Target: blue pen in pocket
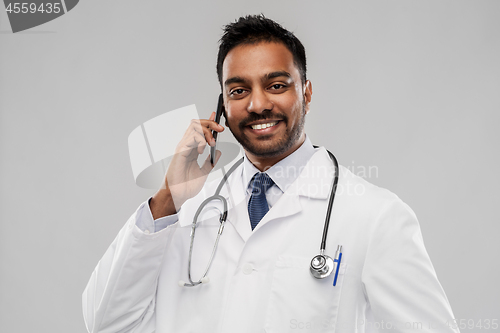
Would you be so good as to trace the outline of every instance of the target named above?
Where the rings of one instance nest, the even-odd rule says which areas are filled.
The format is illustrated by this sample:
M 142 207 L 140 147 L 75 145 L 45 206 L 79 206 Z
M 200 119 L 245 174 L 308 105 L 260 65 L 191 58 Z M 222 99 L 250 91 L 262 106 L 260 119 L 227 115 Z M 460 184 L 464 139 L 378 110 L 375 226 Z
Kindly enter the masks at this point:
M 342 254 L 342 246 L 340 245 L 338 245 L 337 252 L 336 250 L 334 261 L 334 269 L 335 273 L 333 282 L 333 286 L 336 286 L 337 280 L 341 262 Z

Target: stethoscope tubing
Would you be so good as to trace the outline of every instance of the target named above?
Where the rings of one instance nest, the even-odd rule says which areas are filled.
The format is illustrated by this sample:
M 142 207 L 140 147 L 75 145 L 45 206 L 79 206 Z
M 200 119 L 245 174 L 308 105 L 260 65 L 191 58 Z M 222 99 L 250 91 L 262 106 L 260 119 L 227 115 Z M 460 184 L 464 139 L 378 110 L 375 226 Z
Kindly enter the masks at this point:
M 227 218 L 228 210 L 227 200 L 219 194 L 224 184 L 226 184 L 229 177 L 239 165 L 243 164 L 244 158 L 240 158 L 224 175 L 218 186 L 214 195 L 209 197 L 202 202 L 197 211 L 193 219 L 192 225 L 190 246 L 188 264 L 188 278 L 190 283 L 183 283 L 184 286 L 192 287 L 201 284 L 204 280 L 208 279 L 207 275 L 213 261 L 224 226 L 225 222 Z M 207 266 L 202 276 L 199 281 L 193 281 L 191 277 L 191 269 L 192 255 L 194 244 L 194 240 L 198 216 L 208 203 L 214 200 L 218 200 L 222 202 L 224 207 L 219 220 L 220 224 L 216 240 Z M 327 152 L 334 163 L 335 171 L 333 184 L 331 190 L 323 231 L 322 239 L 320 247 L 320 256 L 323 256 L 326 248 L 326 243 L 331 215 L 334 200 L 338 183 L 339 171 L 338 161 L 331 152 L 327 150 Z M 318 146 L 314 146 L 315 148 L 319 148 Z
M 188 262 L 188 278 L 190 283 L 185 283 L 184 286 L 192 287 L 201 284 L 203 279 L 205 279 L 213 261 L 219 241 L 221 235 L 227 218 L 228 210 L 227 200 L 219 194 L 224 184 L 226 184 L 229 176 L 243 161 L 245 159 L 241 158 L 230 168 L 228 172 L 224 174 L 223 178 L 220 182 L 216 191 L 215 194 L 209 197 L 202 202 L 198 208 L 193 219 L 191 232 L 190 239 L 190 246 Z M 216 240 L 208 263 L 204 273 L 199 281 L 193 281 L 191 275 L 191 270 L 192 254 L 194 245 L 194 241 L 197 224 L 198 217 L 201 212 L 209 202 L 214 201 L 212 200 L 217 200 L 221 201 L 224 207 L 219 219 L 220 224 Z
M 191 284 L 187 286 L 194 286 L 201 283 L 201 280 L 205 278 L 209 270 L 214 258 L 220 237 L 222 233 L 227 216 L 227 202 L 225 198 L 218 194 L 216 194 L 206 199 L 205 199 L 199 207 L 194 217 L 190 236 L 191 238 L 189 254 L 188 267 L 188 278 Z M 219 200 L 223 203 L 224 211 L 219 218 L 220 224 L 215 244 L 212 251 L 211 256 L 204 273 L 200 281 L 194 282 L 191 277 L 191 267 L 192 253 L 194 245 L 194 241 L 198 217 L 201 212 L 206 205 L 213 200 Z
M 334 180 L 331 191 L 328 205 L 327 212 L 325 219 L 324 227 L 320 249 L 320 253 L 323 254 L 326 248 L 326 243 L 328 232 L 331 214 L 334 200 L 338 183 L 339 173 L 339 169 L 338 162 L 335 156 L 331 152 L 327 150 L 327 152 L 332 160 L 334 164 L 335 170 Z M 318 146 L 313 146 L 316 147 Z

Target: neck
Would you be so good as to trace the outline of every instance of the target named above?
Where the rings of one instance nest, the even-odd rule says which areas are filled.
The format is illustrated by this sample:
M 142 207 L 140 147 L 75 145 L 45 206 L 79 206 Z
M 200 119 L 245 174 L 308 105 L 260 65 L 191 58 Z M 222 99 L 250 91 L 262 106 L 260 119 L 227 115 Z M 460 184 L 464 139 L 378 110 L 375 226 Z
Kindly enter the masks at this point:
M 267 170 L 280 161 L 288 156 L 294 152 L 302 145 L 305 140 L 305 134 L 303 133 L 300 138 L 291 148 L 284 153 L 276 156 L 269 157 L 265 157 L 253 154 L 246 150 L 245 151 L 246 155 L 249 160 L 259 171 L 263 172 Z

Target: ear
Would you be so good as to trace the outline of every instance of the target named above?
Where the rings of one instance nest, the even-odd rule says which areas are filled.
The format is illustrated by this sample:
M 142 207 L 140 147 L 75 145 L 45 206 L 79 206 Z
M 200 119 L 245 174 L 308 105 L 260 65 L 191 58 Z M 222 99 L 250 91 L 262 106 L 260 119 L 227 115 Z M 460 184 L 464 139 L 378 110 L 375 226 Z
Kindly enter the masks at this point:
M 304 95 L 305 111 L 306 115 L 308 113 L 310 108 L 309 107 L 310 104 L 312 99 L 312 85 L 311 81 L 307 80 L 305 83 L 304 88 Z
M 227 119 L 225 107 L 223 104 L 222 109 L 222 117 L 223 115 L 226 120 L 227 123 Z

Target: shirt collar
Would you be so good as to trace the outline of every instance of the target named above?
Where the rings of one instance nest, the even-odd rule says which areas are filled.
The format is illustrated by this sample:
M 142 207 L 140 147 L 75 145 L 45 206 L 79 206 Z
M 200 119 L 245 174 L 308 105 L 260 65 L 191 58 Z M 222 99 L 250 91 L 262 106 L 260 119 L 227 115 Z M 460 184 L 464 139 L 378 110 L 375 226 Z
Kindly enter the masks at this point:
M 279 189 L 283 192 L 296 180 L 310 159 L 315 154 L 315 149 L 306 134 L 305 140 L 303 143 L 298 149 L 288 156 L 278 162 L 269 169 L 265 171 L 271 178 Z M 260 172 L 249 160 L 244 153 L 243 172 L 243 187 L 249 191 L 250 181 L 255 174 L 256 173 Z

